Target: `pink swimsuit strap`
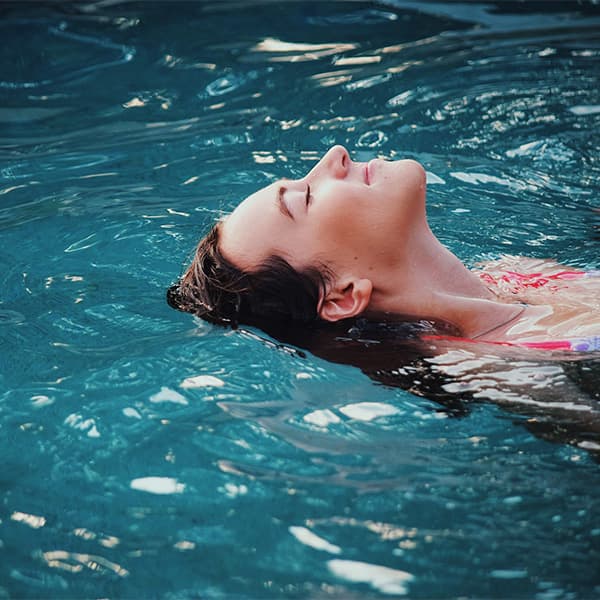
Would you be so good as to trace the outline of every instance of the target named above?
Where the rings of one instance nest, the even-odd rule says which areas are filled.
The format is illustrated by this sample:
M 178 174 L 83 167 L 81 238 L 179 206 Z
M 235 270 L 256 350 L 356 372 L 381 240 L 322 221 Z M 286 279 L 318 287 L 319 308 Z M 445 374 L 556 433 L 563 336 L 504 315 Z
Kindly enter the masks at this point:
M 600 335 L 596 336 L 591 336 L 562 340 L 535 342 L 521 342 L 516 345 L 533 348 L 548 350 L 561 350 L 579 352 L 590 352 L 600 350 Z

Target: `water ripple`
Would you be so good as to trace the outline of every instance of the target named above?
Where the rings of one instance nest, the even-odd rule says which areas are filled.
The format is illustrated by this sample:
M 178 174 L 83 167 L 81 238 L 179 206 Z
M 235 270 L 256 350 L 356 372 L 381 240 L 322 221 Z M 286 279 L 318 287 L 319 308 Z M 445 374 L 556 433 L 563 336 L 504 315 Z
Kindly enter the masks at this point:
M 135 48 L 119 44 L 106 39 L 82 34 L 70 31 L 67 23 L 63 22 L 56 26 L 42 21 L 28 20 L 3 20 L 0 27 L 10 30 L 12 35 L 17 35 L 18 30 L 22 30 L 22 37 L 29 39 L 36 34 L 38 38 L 36 42 L 46 47 L 46 56 L 53 51 L 57 54 L 54 60 L 44 60 L 34 68 L 41 71 L 38 79 L 20 80 L 16 78 L 0 80 L 0 88 L 7 89 L 30 89 L 53 85 L 82 77 L 87 74 L 98 70 L 113 67 L 130 62 L 135 57 Z M 65 61 L 59 58 L 65 55 L 75 58 L 83 57 L 78 45 L 90 46 L 104 50 L 111 51 L 103 56 L 93 56 L 93 64 L 82 64 L 83 60 L 65 66 Z M 74 43 L 62 48 L 54 42 L 56 38 Z M 23 62 L 18 60 L 13 63 L 13 68 Z M 54 64 L 60 65 L 60 69 L 55 69 Z
M 0 25 L 5 44 L 0 87 L 0 253 L 2 293 L 0 308 L 0 428 L 3 433 L 0 596 L 320 597 L 409 592 L 416 597 L 495 596 L 499 579 L 507 596 L 588 598 L 596 592 L 598 422 L 598 357 L 502 354 L 497 348 L 440 350 L 433 361 L 393 352 L 385 365 L 339 364 L 276 342 L 254 330 L 226 331 L 166 307 L 163 290 L 177 277 L 202 232 L 248 194 L 280 177 L 302 177 L 332 143 L 345 143 L 354 159 L 416 157 L 427 169 L 429 219 L 436 234 L 469 265 L 506 253 L 556 257 L 566 264 L 599 269 L 597 216 L 600 169 L 597 148 L 600 103 L 597 62 L 600 55 L 599 17 L 590 3 L 541 11 L 524 5 L 379 0 L 375 3 L 226 1 L 183 3 L 166 15 L 161 3 L 91 2 L 6 5 Z M 555 569 L 569 556 L 569 569 Z

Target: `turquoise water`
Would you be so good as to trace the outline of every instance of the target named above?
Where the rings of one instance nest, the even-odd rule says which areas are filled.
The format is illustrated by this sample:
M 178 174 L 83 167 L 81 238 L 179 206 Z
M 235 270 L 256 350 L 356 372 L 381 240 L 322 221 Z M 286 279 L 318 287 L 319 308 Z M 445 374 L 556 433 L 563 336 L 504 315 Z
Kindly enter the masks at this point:
M 434 232 L 468 264 L 505 253 L 554 258 L 579 268 L 600 268 L 598 246 L 600 87 L 600 11 L 591 3 L 434 3 L 389 2 L 3 3 L 0 7 L 0 166 L 1 354 L 0 597 L 343 598 L 383 596 L 572 599 L 600 596 L 599 357 L 572 360 L 527 356 L 448 357 L 446 366 L 398 354 L 378 374 L 375 366 L 293 352 L 252 331 L 229 332 L 168 308 L 164 290 L 178 276 L 200 233 L 244 196 L 277 177 L 302 175 L 332 143 L 345 144 L 356 159 L 415 157 L 428 168 L 429 214 Z

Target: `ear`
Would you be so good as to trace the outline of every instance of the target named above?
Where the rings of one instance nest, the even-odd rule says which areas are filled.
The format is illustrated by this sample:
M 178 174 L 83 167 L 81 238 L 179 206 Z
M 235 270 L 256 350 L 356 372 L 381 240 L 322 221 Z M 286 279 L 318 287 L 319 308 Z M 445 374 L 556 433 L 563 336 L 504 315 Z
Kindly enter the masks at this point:
M 341 282 L 334 288 L 328 291 L 319 308 L 319 316 L 324 320 L 332 322 L 358 315 L 365 311 L 369 304 L 373 287 L 372 282 L 368 279 L 353 279 Z

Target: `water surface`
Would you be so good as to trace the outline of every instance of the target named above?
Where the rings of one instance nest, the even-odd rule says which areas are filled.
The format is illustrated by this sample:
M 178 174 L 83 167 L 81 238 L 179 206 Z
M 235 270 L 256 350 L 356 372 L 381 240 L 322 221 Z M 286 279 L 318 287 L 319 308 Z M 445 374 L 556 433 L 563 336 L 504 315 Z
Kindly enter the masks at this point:
M 344 143 L 355 159 L 413 157 L 427 167 L 429 214 L 434 232 L 469 265 L 507 253 L 553 258 L 578 268 L 599 269 L 597 212 L 600 184 L 597 132 L 600 125 L 600 14 L 593 3 L 422 3 L 389 0 L 385 2 L 3 3 L 0 8 L 3 49 L 0 53 L 0 339 L 0 420 L 2 456 L 0 520 L 0 597 L 373 597 L 404 594 L 416 598 L 488 597 L 587 598 L 600 595 L 599 450 L 599 359 L 506 355 L 488 350 L 419 361 L 400 353 L 385 365 L 344 364 L 278 346 L 255 331 L 228 332 L 167 308 L 163 291 L 178 276 L 201 232 L 249 193 L 280 176 L 302 176 L 332 143 Z

